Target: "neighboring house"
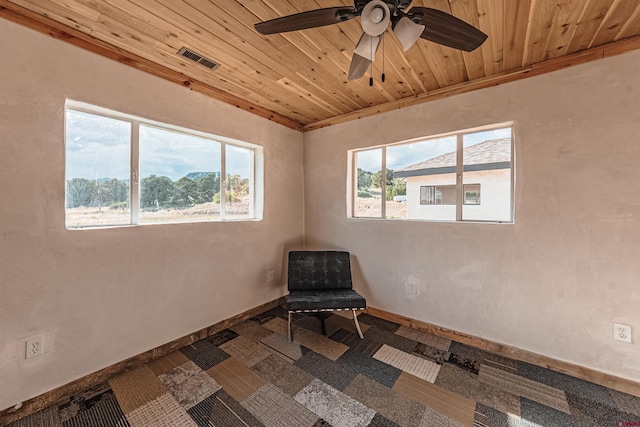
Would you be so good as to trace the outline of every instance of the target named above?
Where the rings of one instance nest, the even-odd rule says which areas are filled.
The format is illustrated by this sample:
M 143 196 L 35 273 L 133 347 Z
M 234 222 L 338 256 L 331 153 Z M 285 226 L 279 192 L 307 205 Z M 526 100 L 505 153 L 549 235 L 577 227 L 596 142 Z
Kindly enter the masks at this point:
M 511 138 L 486 141 L 464 148 L 463 153 L 464 164 L 463 179 L 463 201 L 462 210 L 463 220 L 511 221 Z M 414 219 L 441 220 L 456 220 L 456 152 L 454 151 L 409 166 L 394 172 L 394 178 L 406 178 L 407 184 L 406 196 L 407 210 L 407 218 Z

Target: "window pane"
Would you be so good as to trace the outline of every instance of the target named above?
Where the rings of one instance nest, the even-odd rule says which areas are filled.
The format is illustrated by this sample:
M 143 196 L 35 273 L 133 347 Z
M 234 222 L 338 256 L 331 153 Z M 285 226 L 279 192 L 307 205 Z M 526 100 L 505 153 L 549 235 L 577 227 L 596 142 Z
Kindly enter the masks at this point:
M 414 143 L 387 147 L 387 167 L 393 170 L 393 186 L 391 191 L 398 195 L 404 190 L 404 200 L 394 197 L 387 201 L 387 212 L 394 211 L 393 205 L 403 205 L 405 210 L 405 218 L 412 219 L 445 220 L 456 220 L 455 198 L 456 192 L 456 155 L 457 141 L 455 136 L 422 141 Z
M 213 140 L 196 136 L 143 125 L 140 125 L 140 216 L 140 223 L 183 222 L 220 220 L 220 196 L 221 144 Z
M 479 184 L 464 184 L 463 189 L 464 198 L 463 199 L 463 203 L 466 205 L 480 205 L 481 201 L 481 191 L 480 193 L 481 185 Z
M 227 177 L 225 191 L 226 189 L 225 219 L 243 219 L 252 218 L 252 173 L 252 151 L 248 149 L 230 145 L 226 145 L 225 155 L 226 159 L 226 171 Z
M 379 149 L 356 152 L 357 184 L 354 211 L 354 217 L 360 217 L 381 218 L 382 214 L 381 179 L 382 179 L 382 150 Z
M 464 166 L 463 179 L 463 195 L 462 220 L 511 221 L 512 217 L 511 201 L 512 189 L 511 168 L 512 148 L 511 127 L 463 135 L 463 162 Z
M 129 122 L 109 118 L 72 110 L 66 110 L 65 130 L 66 162 L 66 226 L 70 228 L 107 225 L 130 224 L 129 190 L 130 178 L 130 142 L 131 126 Z

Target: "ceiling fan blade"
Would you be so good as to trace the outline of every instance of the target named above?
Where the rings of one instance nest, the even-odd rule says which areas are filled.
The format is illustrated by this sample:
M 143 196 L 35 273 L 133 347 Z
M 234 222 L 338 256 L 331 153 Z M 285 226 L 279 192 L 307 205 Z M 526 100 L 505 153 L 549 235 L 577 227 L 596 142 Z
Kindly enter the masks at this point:
M 355 49 L 353 54 L 348 77 L 349 80 L 353 80 L 362 77 L 370 65 L 374 58 L 380 43 L 381 36 L 371 36 L 365 33 L 363 33 Z
M 414 22 L 406 16 L 403 16 L 397 21 L 393 27 L 393 31 L 403 47 L 404 51 L 407 51 L 421 36 L 425 29 L 425 25 L 421 25 Z
M 343 7 L 337 7 L 318 9 L 299 13 L 270 20 L 254 24 L 256 30 L 260 33 L 264 35 L 294 31 L 324 26 L 342 22 L 355 18 L 358 14 L 356 8 Z
M 420 37 L 433 42 L 464 51 L 470 52 L 476 49 L 486 40 L 488 36 L 479 30 L 467 23 L 449 14 L 439 10 L 425 7 L 413 7 L 407 14 L 413 21 L 425 25 L 425 29 Z
M 354 52 L 352 59 L 348 76 L 348 80 L 354 80 L 359 78 L 363 76 L 370 65 L 372 61 L 368 59 L 361 56 Z

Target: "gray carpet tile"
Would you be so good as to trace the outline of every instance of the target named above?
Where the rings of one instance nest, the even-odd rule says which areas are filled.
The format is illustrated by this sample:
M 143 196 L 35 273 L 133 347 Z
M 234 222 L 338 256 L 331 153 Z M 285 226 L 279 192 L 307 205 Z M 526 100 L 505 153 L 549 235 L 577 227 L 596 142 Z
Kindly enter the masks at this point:
M 188 410 L 186 410 L 199 427 L 260 427 L 264 425 L 259 421 L 248 411 L 221 389 L 220 391 L 204 400 Z
M 633 396 L 625 393 L 610 389 L 608 391 L 616 405 L 616 406 L 620 411 L 635 415 L 640 416 L 640 397 Z
M 358 401 L 316 378 L 307 386 L 294 397 L 296 401 L 334 426 L 351 427 L 367 427 L 375 415 L 375 411 Z
M 322 321 L 321 316 L 325 316 L 325 323 L 326 331 L 328 336 L 335 332 L 338 328 L 332 326 L 327 320 L 330 314 L 326 313 L 321 313 L 316 315 L 312 314 L 306 314 L 297 320 L 291 323 L 297 326 L 304 328 L 322 335 Z
M 301 358 L 303 354 L 300 344 L 288 341 L 288 339 L 276 333 L 273 333 L 260 341 L 266 348 L 270 352 L 288 361 L 292 362 Z
M 518 363 L 514 360 L 479 349 L 457 342 L 453 341 L 448 350 L 451 355 L 456 357 L 458 364 L 471 363 L 476 365 L 476 367 L 483 363 L 487 363 L 494 367 L 507 370 L 518 370 Z M 449 361 L 452 363 L 456 363 L 456 362 L 452 360 L 450 355 Z
M 377 327 L 371 327 L 364 335 L 364 339 L 352 346 L 353 349 L 367 356 L 372 356 L 384 345 L 388 345 L 408 353 L 412 353 L 414 350 L 417 344 L 416 342 Z
M 480 370 L 479 379 L 482 383 L 491 385 L 513 394 L 538 402 L 556 409 L 563 412 L 570 414 L 570 410 L 569 405 L 566 399 L 566 393 L 562 390 L 498 369 L 493 368 L 486 365 L 482 365 Z
M 358 318 L 360 322 L 371 326 L 375 326 L 380 329 L 388 331 L 394 333 L 401 325 L 389 321 L 372 316 L 368 314 L 364 313 L 359 315 Z
M 387 387 L 391 388 L 401 373 L 401 370 L 375 359 L 371 357 L 367 357 L 356 351 L 350 349 L 341 356 L 337 361 L 339 363 L 347 367 L 349 372 L 355 371 L 359 374 L 362 374 L 370 378 Z
M 315 377 L 330 385 L 338 390 L 343 390 L 356 376 L 358 372 L 350 366 L 333 361 L 321 355 L 314 352 L 309 352 L 293 364 Z
M 567 393 L 567 399 L 571 409 L 571 413 L 574 418 L 587 422 L 591 422 L 601 426 L 611 425 L 615 422 L 627 425 L 640 426 L 640 416 L 623 412 L 614 407 L 607 405 L 575 395 L 571 393 Z
M 594 423 L 588 423 L 574 418 L 568 414 L 525 398 L 521 398 L 521 415 L 519 427 L 594 427 Z M 606 425 L 615 426 L 615 420 Z
M 436 379 L 435 384 L 446 389 L 453 391 L 503 413 L 520 414 L 520 397 L 492 385 L 483 383 L 479 380 L 478 376 L 470 373 L 454 366 L 445 364 L 442 367 Z
M 222 331 L 207 338 L 208 341 L 214 345 L 219 346 L 237 337 L 238 337 L 238 333 L 230 329 L 226 329 Z
M 256 343 L 243 336 L 239 336 L 234 339 L 226 342 L 219 346 L 223 351 L 247 366 L 250 367 L 272 354 L 265 346 L 260 343 Z
M 524 377 L 568 392 L 608 406 L 614 406 L 614 402 L 606 387 L 602 386 L 572 377 L 524 362 L 517 362 L 518 367 L 517 374 Z
M 513 416 L 509 417 L 506 413 L 496 410 L 493 408 L 477 402 L 474 423 L 474 427 L 513 427 L 514 423 L 519 423 L 519 416 Z
M 250 319 L 254 321 L 261 325 L 268 322 L 274 318 L 279 317 L 284 319 L 288 319 L 288 313 L 283 307 L 279 306 L 259 314 Z
M 242 405 L 267 427 L 307 427 L 313 425 L 319 418 L 318 414 L 314 413 L 270 383 L 269 382 L 255 392 L 244 401 Z
M 184 354 L 198 366 L 205 371 L 230 357 L 227 353 L 217 347 L 206 340 L 202 340 L 184 347 L 180 351 Z
M 417 342 L 412 340 L 388 331 L 371 327 L 366 333 L 365 338 L 374 338 L 383 341 L 387 345 L 408 353 L 412 353 L 416 349 Z
M 111 427 L 164 426 L 292 426 L 317 427 L 413 425 L 423 427 L 542 427 L 623 426 L 640 425 L 640 398 L 562 374 L 476 349 L 457 342 L 451 342 L 447 351 L 444 343 L 422 333 L 364 314 L 359 316 L 365 330 L 365 339 L 360 339 L 341 317 L 330 329 L 330 338 L 319 336 L 310 325 L 315 319 L 295 314 L 297 343 L 289 343 L 286 337 L 286 311 L 280 306 L 155 361 L 70 397 L 44 410 L 12 423 L 8 427 L 62 427 L 107 426 Z M 390 366 L 397 359 L 435 363 L 439 370 L 434 385 Z M 395 353 L 378 359 L 372 357 L 382 349 Z
M 424 407 L 418 403 L 408 399 L 388 387 L 386 387 L 371 379 L 363 375 L 359 375 L 345 388 L 344 393 L 354 398 L 368 407 L 374 410 L 389 420 L 406 427 L 419 426 L 421 420 L 424 414 Z
M 168 372 L 160 375 L 158 379 L 164 384 L 167 389 L 183 408 L 188 409 L 194 406 L 220 389 L 220 385 L 204 371 L 191 361 L 187 362 L 174 368 Z
M 448 351 L 451 344 L 451 340 L 436 336 L 421 330 L 414 329 L 406 326 L 401 326 L 394 332 L 397 334 L 426 345 L 430 347 L 435 348 L 442 351 Z
M 116 399 L 112 392 L 108 392 L 101 396 L 100 400 L 94 402 L 91 405 L 87 405 L 86 409 L 81 410 L 76 414 L 62 423 L 62 427 L 81 427 L 92 426 L 115 427 L 123 427 L 130 426 Z
M 274 332 L 260 325 L 255 321 L 247 320 L 231 327 L 230 329 L 238 334 L 247 338 L 256 343 L 273 333 Z
M 377 413 L 371 421 L 368 427 L 400 427 L 399 425 L 387 419 L 383 416 L 378 413 Z
M 51 406 L 19 420 L 11 424 L 10 427 L 58 427 L 61 425 L 57 406 Z
M 412 353 L 431 360 L 437 363 L 441 364 L 448 360 L 451 354 L 448 351 L 440 349 L 421 343 L 417 343 Z
M 432 427 L 436 426 L 441 427 L 468 427 L 461 423 L 428 407 L 427 407 L 421 420 L 419 427 Z
M 277 387 L 290 396 L 294 396 L 311 382 L 315 377 L 302 369 L 276 356 L 272 355 L 253 366 L 252 369 L 265 379 Z
M 361 342 L 361 338 L 355 333 L 343 329 L 339 329 L 329 336 L 332 340 L 351 347 Z

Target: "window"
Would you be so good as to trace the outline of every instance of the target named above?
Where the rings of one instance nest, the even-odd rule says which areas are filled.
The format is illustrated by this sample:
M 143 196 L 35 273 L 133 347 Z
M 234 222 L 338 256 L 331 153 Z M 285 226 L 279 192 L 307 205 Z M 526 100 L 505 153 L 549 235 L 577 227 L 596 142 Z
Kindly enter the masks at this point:
M 420 189 L 421 193 L 420 200 L 420 204 L 425 205 L 456 205 L 456 185 L 446 185 L 444 186 L 421 186 Z
M 451 134 L 350 152 L 351 177 L 349 186 L 351 197 L 350 216 L 358 218 L 409 219 L 417 220 L 513 222 L 513 199 L 514 161 L 512 125 L 508 124 L 474 130 L 456 132 Z
M 161 223 L 173 223 L 261 219 L 262 212 L 262 147 L 139 118 L 68 100 L 65 121 L 66 171 L 66 227 L 73 228 L 116 226 Z

